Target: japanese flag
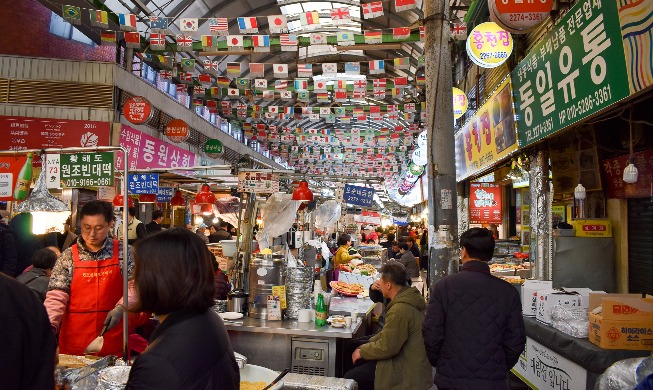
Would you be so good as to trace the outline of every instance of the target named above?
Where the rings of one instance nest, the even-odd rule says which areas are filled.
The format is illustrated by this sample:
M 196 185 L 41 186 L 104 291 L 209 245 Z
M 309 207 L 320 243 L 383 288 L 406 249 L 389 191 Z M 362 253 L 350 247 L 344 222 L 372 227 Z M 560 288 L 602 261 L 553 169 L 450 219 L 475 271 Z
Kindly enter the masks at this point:
M 243 36 L 241 35 L 231 35 L 227 36 L 227 46 L 232 48 L 239 47 L 243 48 Z

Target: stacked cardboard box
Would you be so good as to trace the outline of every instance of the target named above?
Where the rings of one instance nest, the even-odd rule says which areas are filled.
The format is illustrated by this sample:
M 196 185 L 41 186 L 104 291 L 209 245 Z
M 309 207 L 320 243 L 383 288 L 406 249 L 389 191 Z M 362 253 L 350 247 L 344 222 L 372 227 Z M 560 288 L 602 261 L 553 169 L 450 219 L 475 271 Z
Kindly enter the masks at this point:
M 600 347 L 606 349 L 653 350 L 653 297 L 642 298 L 639 294 L 590 294 L 589 298 L 590 302 L 589 307 L 590 311 L 589 318 L 589 340 Z

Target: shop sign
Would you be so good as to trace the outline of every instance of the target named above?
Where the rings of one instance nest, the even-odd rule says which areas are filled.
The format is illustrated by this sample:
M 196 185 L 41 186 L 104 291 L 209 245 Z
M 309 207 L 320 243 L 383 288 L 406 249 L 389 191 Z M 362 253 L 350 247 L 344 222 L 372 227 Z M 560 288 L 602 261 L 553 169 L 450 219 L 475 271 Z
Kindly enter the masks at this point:
M 481 68 L 494 68 L 504 63 L 511 54 L 513 49 L 513 40 L 510 33 L 493 22 L 487 22 L 478 25 L 471 31 L 467 39 L 466 44 L 467 53 L 472 61 Z
M 18 155 L 14 156 L 0 156 L 0 201 L 9 201 L 13 200 L 13 195 L 16 185 L 17 179 L 22 168 L 26 163 L 27 159 L 27 155 Z
M 399 226 L 407 226 L 408 224 L 408 217 L 393 217 L 393 224 Z
M 17 150 L 53 148 L 110 146 L 110 122 L 74 120 L 65 120 L 49 118 L 35 118 L 4 116 L 0 116 L 0 150 Z
M 553 5 L 553 0 L 524 1 L 522 0 L 490 0 L 488 3 L 491 19 L 502 27 L 511 32 L 521 34 L 529 32 L 548 17 Z
M 203 149 L 206 155 L 211 158 L 216 158 L 220 157 L 223 153 L 224 149 L 223 145 L 221 141 L 217 139 L 210 139 L 205 142 Z
M 142 173 L 140 174 L 128 174 L 128 193 L 133 195 L 140 194 L 154 194 L 158 193 L 159 183 L 159 173 L 148 173 L 146 174 Z
M 186 141 L 190 136 L 190 129 L 187 123 L 180 119 L 173 119 L 166 125 L 165 130 L 165 134 L 167 138 L 171 141 L 175 143 L 181 143 Z
M 380 225 L 381 223 L 381 219 L 380 215 L 376 212 L 370 212 L 364 211 L 360 214 L 354 215 L 354 222 L 363 224 L 376 225 Z
M 633 162 L 638 171 L 638 178 L 637 182 L 630 184 L 623 181 L 623 169 L 628 165 L 630 156 L 631 155 L 627 155 L 601 161 L 601 166 L 604 176 L 608 194 L 608 198 L 643 198 L 651 195 L 651 187 L 653 184 L 653 149 L 649 149 L 644 151 L 633 153 Z
M 97 196 L 98 200 L 112 201 L 113 199 L 116 195 L 116 188 L 113 186 L 99 186 L 97 189 Z
M 501 160 L 517 149 L 514 114 L 509 82 L 509 78 L 506 78 L 489 98 L 465 124 L 455 137 L 456 141 L 456 180 L 460 181 L 496 162 Z
M 124 103 L 123 110 L 123 114 L 127 120 L 131 123 L 138 125 L 146 123 L 151 117 L 153 113 L 152 106 L 148 100 L 140 96 L 135 96 L 130 98 Z
M 469 209 L 470 223 L 490 223 L 501 224 L 502 218 L 501 185 L 490 183 L 470 183 L 470 190 Z
M 375 191 L 373 188 L 364 187 L 347 184 L 345 184 L 343 195 L 343 201 L 348 204 L 352 205 L 356 205 L 364 207 L 370 207 L 374 205 L 373 199 Z
M 120 133 L 120 146 L 126 148 L 129 156 L 129 170 L 160 168 L 176 168 L 196 166 L 196 155 L 189 151 L 166 142 L 142 132 L 134 129 L 128 126 L 122 125 Z M 116 166 L 119 171 L 123 169 L 123 153 L 116 153 Z
M 279 176 L 277 173 L 263 172 L 240 172 L 238 175 L 238 192 L 263 193 L 274 193 L 279 192 Z
M 466 111 L 468 107 L 468 100 L 466 94 L 461 90 L 457 88 L 452 88 L 453 92 L 453 106 L 454 120 L 458 119 L 463 116 Z
M 52 154 L 47 155 L 47 163 L 46 182 L 48 188 L 64 188 L 87 187 L 110 186 L 114 184 L 114 152 L 101 152 L 99 153 Z
M 629 92 L 627 72 L 622 42 L 619 15 L 615 1 L 582 0 L 570 9 L 555 26 L 529 53 L 512 72 L 513 85 L 518 122 L 519 142 L 520 147 L 527 146 L 600 111 L 628 96 Z
M 173 196 L 174 192 L 174 188 L 170 187 L 159 187 L 157 192 L 156 195 L 157 202 L 160 203 L 170 202 Z
M 540 390 L 549 389 L 585 389 L 587 380 L 587 371 L 581 366 L 571 361 L 543 345 L 538 343 L 527 337 L 525 349 L 512 371 L 523 380 L 532 388 Z

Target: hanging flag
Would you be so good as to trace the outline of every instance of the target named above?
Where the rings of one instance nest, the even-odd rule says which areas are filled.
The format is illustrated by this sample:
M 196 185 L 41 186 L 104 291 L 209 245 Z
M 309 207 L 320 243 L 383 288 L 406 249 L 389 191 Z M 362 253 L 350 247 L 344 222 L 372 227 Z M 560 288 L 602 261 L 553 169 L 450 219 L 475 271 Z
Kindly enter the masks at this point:
M 319 109 L 321 117 L 322 116 L 330 115 L 331 111 L 330 107 L 320 107 Z
M 294 87 L 295 91 L 304 91 L 308 89 L 308 83 L 307 79 L 295 79 L 294 82 Z
M 393 98 L 397 98 L 403 95 L 403 88 L 391 88 L 391 93 Z
M 264 77 L 265 70 L 264 69 L 264 64 L 262 63 L 251 63 L 249 64 L 250 70 L 250 75 L 252 78 L 259 77 Z
M 394 86 L 397 87 L 402 87 L 402 88 L 407 86 L 407 77 L 395 77 L 394 80 Z
M 174 56 L 164 56 L 160 55 L 156 58 L 158 58 L 159 64 L 163 67 L 167 69 L 172 69 L 175 65 L 175 60 Z
M 287 90 L 288 84 L 288 80 L 275 80 L 275 90 L 279 91 L 283 90 Z
M 329 94 L 325 92 L 319 92 L 321 93 L 317 93 L 317 101 L 320 102 L 328 102 L 329 100 Z
M 314 81 L 314 92 L 327 92 L 327 85 L 326 81 L 319 80 L 321 81 Z
M 418 76 L 416 77 L 416 81 L 417 85 L 423 86 L 427 83 L 426 82 L 425 76 L 421 75 L 423 76 Z
M 136 15 L 132 14 L 118 14 L 119 18 L 119 22 L 121 30 L 126 31 L 136 31 L 136 24 L 137 22 Z
M 425 26 L 420 26 L 419 28 L 420 38 L 420 42 L 424 42 L 425 40 Z
M 384 88 L 373 88 L 373 96 L 376 98 L 385 98 L 386 96 L 386 89 Z
M 337 63 L 323 63 L 322 66 L 322 74 L 325 76 L 336 76 L 337 74 Z
M 269 15 L 268 18 L 269 31 L 273 34 L 288 33 L 287 23 L 287 19 L 285 15 Z
M 281 34 L 280 39 L 281 51 L 297 51 L 298 41 L 297 35 L 293 34 Z
M 291 100 L 292 98 L 292 92 L 290 91 L 284 90 L 286 91 L 280 91 L 280 98 L 286 100 Z
M 206 72 L 214 75 L 218 75 L 217 74 L 219 70 L 219 61 L 205 60 L 202 61 L 205 73 Z
M 116 32 L 114 31 L 107 31 L 101 33 L 101 45 L 114 45 L 116 42 Z
M 68 5 L 62 5 L 62 18 L 66 21 L 74 25 L 81 25 L 81 11 L 80 7 Z
M 108 19 L 108 15 L 107 11 L 105 11 L 90 9 L 89 11 L 90 21 L 92 26 L 108 29 L 109 28 Z
M 345 65 L 345 73 L 348 74 L 353 74 L 357 75 L 360 74 L 360 63 L 358 62 L 346 62 Z
M 248 89 L 249 87 L 249 79 L 245 78 L 237 78 L 236 80 L 236 84 L 237 88 L 242 89 Z
M 406 27 L 401 27 L 399 28 L 394 28 L 392 29 L 393 33 L 393 39 L 398 40 L 402 40 L 406 39 L 410 37 L 410 28 Z
M 466 23 L 454 23 L 452 24 L 451 25 L 451 34 L 454 39 L 459 40 L 466 40 L 467 38 L 467 27 Z
M 297 73 L 298 77 L 313 77 L 313 65 L 311 64 L 298 64 L 297 67 Z
M 304 101 L 309 101 L 310 96 L 308 91 L 298 91 L 297 94 L 297 100 Z
M 217 101 L 213 100 L 207 100 L 206 105 L 207 109 L 209 112 L 214 114 L 218 112 L 217 103 Z
M 400 12 L 413 9 L 416 7 L 416 1 L 414 0 L 395 0 L 395 10 L 396 12 Z
M 151 32 L 155 33 L 166 34 L 170 34 L 169 25 L 169 20 L 167 17 L 155 16 L 150 16 L 149 18 L 150 24 L 150 28 Z
M 354 33 L 350 32 L 338 32 L 337 37 L 337 41 L 338 45 L 343 46 L 348 46 L 355 45 Z
M 267 89 L 267 80 L 265 79 L 255 79 L 254 85 L 256 89 L 260 90 L 264 90 Z
M 164 80 L 168 80 L 172 79 L 172 72 L 168 70 L 161 70 L 158 72 L 159 78 L 159 79 Z
M 399 58 L 395 58 L 394 61 L 394 66 L 395 70 L 403 70 L 411 68 L 410 67 L 409 57 L 401 57 Z
M 247 34 L 250 33 L 258 33 L 258 25 L 256 17 L 237 17 L 237 23 L 239 28 L 239 32 Z
M 194 69 L 195 65 L 195 59 L 185 58 L 180 61 L 180 64 L 183 69 Z
M 227 76 L 233 78 L 239 77 L 241 74 L 241 64 L 238 62 L 231 62 L 227 63 Z
M 365 91 L 367 88 L 367 80 L 365 79 L 361 79 L 363 80 L 355 80 L 354 83 L 354 90 L 357 91 Z
M 230 79 L 226 77 L 218 77 L 217 80 L 217 84 L 222 88 L 227 88 L 230 84 Z
M 228 18 L 209 18 L 208 21 L 209 31 L 212 35 L 223 36 L 228 35 Z
M 199 23 L 198 18 L 181 18 L 179 23 L 180 27 L 180 31 L 186 34 L 191 35 L 197 32 Z
M 310 36 L 310 44 L 313 45 L 326 45 L 327 43 L 327 36 L 323 33 L 311 33 Z
M 164 50 L 165 48 L 165 34 L 152 33 L 151 32 L 149 41 L 150 43 L 150 48 L 153 50 Z
M 176 35 L 177 49 L 179 51 L 183 51 L 188 52 L 192 51 L 192 46 L 193 40 L 192 42 L 192 37 L 184 35 Z
M 275 78 L 284 78 L 288 77 L 288 65 L 286 64 L 273 64 L 273 73 Z
M 191 73 L 189 72 L 179 72 L 179 75 L 178 75 L 180 82 L 184 83 L 185 84 L 192 84 L 193 82 L 193 77 Z
M 347 23 L 351 21 L 351 17 L 350 12 L 348 7 L 341 7 L 339 8 L 334 8 L 330 10 L 330 13 L 332 21 L 335 24 Z
M 371 60 L 373 61 L 369 61 L 368 66 L 369 68 L 368 73 L 371 74 L 381 74 L 385 72 L 385 61 L 383 60 Z
M 363 11 L 363 15 L 364 19 L 374 18 L 379 17 L 384 15 L 383 3 L 380 1 L 376 1 L 370 3 L 362 4 Z
M 365 98 L 366 96 L 366 91 L 364 90 L 358 90 L 360 91 L 354 90 L 352 93 L 352 98 L 359 99 Z
M 380 78 L 382 79 L 373 79 L 373 87 L 376 88 L 386 88 L 386 79 L 384 78 Z
M 319 26 L 320 24 L 319 13 L 316 11 L 310 11 L 308 12 L 300 13 L 299 17 L 301 25 L 310 28 L 314 28 Z
M 346 90 L 347 88 L 347 81 L 345 80 L 335 80 L 333 86 L 335 91 L 336 90 Z
M 198 81 L 204 86 L 209 86 L 212 84 L 212 80 L 210 75 L 208 74 L 199 74 L 198 77 Z
M 242 49 L 244 44 L 243 41 L 243 36 L 241 35 L 230 35 L 228 36 L 227 37 L 227 46 L 231 49 L 236 49 L 234 50 Z
M 126 47 L 133 48 L 139 48 L 140 46 L 140 34 L 137 32 L 125 32 L 124 35 L 125 43 Z
M 269 52 L 270 50 L 270 44 L 269 35 L 255 35 L 251 37 L 252 41 L 252 45 L 254 49 L 254 52 Z
M 334 107 L 333 110 L 335 115 L 338 117 L 344 116 L 346 111 L 345 107 Z
M 197 107 L 199 106 L 203 106 L 204 104 L 203 100 L 201 99 L 193 99 L 192 102 L 193 106 Z
M 267 108 L 269 113 L 277 114 L 279 113 L 278 106 L 274 105 L 268 105 Z
M 425 57 L 426 56 L 422 55 L 418 57 L 418 67 L 424 66 L 425 64 Z
M 206 95 L 206 91 L 205 87 L 201 86 L 194 86 L 195 87 L 192 87 L 194 96 L 202 96 L 202 97 Z
M 232 115 L 232 103 L 229 101 L 225 101 L 227 100 L 223 101 L 222 100 L 221 105 L 223 114 L 228 115 Z
M 263 99 L 266 100 L 274 100 L 274 91 L 272 90 L 264 90 L 262 91 Z
M 228 88 L 228 95 L 226 96 L 233 97 L 237 97 L 241 94 L 240 93 L 239 89 L 235 88 Z
M 209 35 L 202 35 L 201 37 L 202 45 L 203 49 L 210 49 L 215 48 L 219 45 L 218 44 L 217 36 Z
M 382 43 L 382 31 L 380 30 L 369 30 L 364 32 L 364 37 L 366 45 L 367 44 L 373 44 Z
M 404 104 L 404 111 L 407 112 L 415 112 L 415 103 L 408 103 Z

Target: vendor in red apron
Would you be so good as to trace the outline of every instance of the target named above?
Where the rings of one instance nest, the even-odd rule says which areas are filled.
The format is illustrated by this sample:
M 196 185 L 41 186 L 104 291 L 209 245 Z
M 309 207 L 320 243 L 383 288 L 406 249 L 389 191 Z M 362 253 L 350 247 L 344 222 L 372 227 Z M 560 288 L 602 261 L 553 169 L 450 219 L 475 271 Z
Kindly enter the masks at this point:
M 76 243 L 62 253 L 53 269 L 45 302 L 45 306 L 54 331 L 59 333 L 59 350 L 61 354 L 83 355 L 86 348 L 100 333 L 106 323 L 109 329 L 104 336 L 104 345 L 98 356 L 115 355 L 122 356 L 122 326 L 116 326 L 122 323 L 122 313 L 124 309 L 121 304 L 123 295 L 122 280 L 122 262 L 123 244 L 108 235 L 113 223 L 113 208 L 109 202 L 99 201 L 91 201 L 84 205 L 80 213 L 81 234 Z M 133 267 L 132 249 L 128 247 L 128 274 L 131 274 Z M 129 301 L 130 307 L 136 296 L 130 288 Z

